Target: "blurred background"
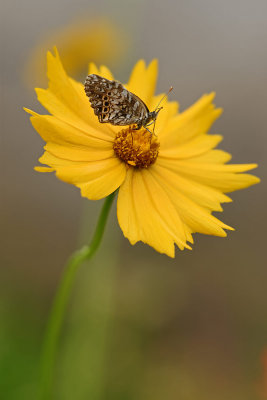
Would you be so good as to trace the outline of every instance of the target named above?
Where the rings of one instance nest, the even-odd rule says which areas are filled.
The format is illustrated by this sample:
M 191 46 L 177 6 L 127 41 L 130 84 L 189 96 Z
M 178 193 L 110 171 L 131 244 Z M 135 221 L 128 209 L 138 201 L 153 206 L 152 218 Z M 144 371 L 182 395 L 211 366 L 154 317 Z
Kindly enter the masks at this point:
M 204 93 L 213 90 L 217 91 L 216 104 L 224 108 L 224 113 L 210 132 L 224 134 L 223 149 L 232 153 L 234 163 L 259 162 L 259 167 L 255 173 L 262 178 L 262 184 L 230 195 L 235 202 L 225 205 L 222 221 L 236 228 L 226 239 L 196 235 L 193 251 L 177 252 L 174 261 L 141 243 L 132 247 L 119 230 L 114 206 L 99 254 L 79 271 L 62 333 L 55 376 L 54 399 L 178 400 L 251 400 L 267 398 L 267 362 L 265 349 L 267 345 L 267 279 L 265 238 L 266 226 L 266 185 L 267 31 L 267 2 L 263 0 L 164 0 L 100 0 L 96 1 L 71 0 L 22 1 L 11 0 L 1 4 L 2 82 L 1 198 L 0 363 L 0 393 L 3 400 L 36 399 L 39 355 L 45 326 L 51 305 L 65 262 L 72 251 L 90 239 L 102 203 L 83 200 L 75 187 L 59 181 L 50 174 L 39 174 L 32 170 L 42 152 L 42 141 L 31 125 L 23 106 L 45 113 L 35 98 L 34 86 L 46 87 L 45 72 L 45 53 L 56 44 L 69 74 L 84 81 L 89 60 L 104 63 L 111 67 L 117 79 L 127 81 L 131 69 L 138 58 L 158 58 L 160 68 L 158 92 L 166 91 L 172 84 L 175 89 L 171 97 L 179 102 L 183 110 Z

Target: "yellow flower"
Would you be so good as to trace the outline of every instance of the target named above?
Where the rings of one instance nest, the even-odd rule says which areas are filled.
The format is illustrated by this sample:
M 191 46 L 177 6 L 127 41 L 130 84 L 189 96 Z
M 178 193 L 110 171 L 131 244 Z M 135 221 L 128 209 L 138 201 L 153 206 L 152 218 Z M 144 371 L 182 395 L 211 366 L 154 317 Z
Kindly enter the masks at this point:
M 67 72 L 73 76 L 78 76 L 87 72 L 88 60 L 93 60 L 97 63 L 107 63 L 115 65 L 126 50 L 129 45 L 129 40 L 125 32 L 121 32 L 117 27 L 108 20 L 104 18 L 95 18 L 95 19 L 83 17 L 84 18 L 78 18 L 69 23 L 51 32 L 38 42 L 37 46 L 33 49 L 25 67 L 24 76 L 26 82 L 32 87 L 36 84 L 46 84 L 46 62 L 45 58 L 46 50 L 56 45 L 60 52 L 62 61 Z
M 82 196 L 92 200 L 104 198 L 119 188 L 117 206 L 118 221 L 124 234 L 133 245 L 140 240 L 162 253 L 175 257 L 175 242 L 180 249 L 190 248 L 189 243 L 193 243 L 192 233 L 196 232 L 219 236 L 226 236 L 225 229 L 233 229 L 212 215 L 212 211 L 222 211 L 221 203 L 232 201 L 225 193 L 244 188 L 259 182 L 258 177 L 240 173 L 255 168 L 256 164 L 227 165 L 231 155 L 223 151 L 213 149 L 223 138 L 219 135 L 206 134 L 213 122 L 218 118 L 222 111 L 213 105 L 214 93 L 204 95 L 192 106 L 182 113 L 178 113 L 178 104 L 174 102 L 166 102 L 157 119 L 156 130 L 157 136 L 152 136 L 144 129 L 135 132 L 131 127 L 121 127 L 100 123 L 95 115 L 85 94 L 83 84 L 73 80 L 65 73 L 57 51 L 54 56 L 48 52 L 48 71 L 49 89 L 36 89 L 38 100 L 52 115 L 41 115 L 29 110 L 32 124 L 46 143 L 44 152 L 39 161 L 49 167 L 36 167 L 37 172 L 54 172 L 58 178 L 80 188 Z M 154 96 L 157 76 L 157 62 L 153 60 L 147 68 L 142 60 L 135 65 L 126 88 L 136 94 L 145 102 L 150 110 L 154 109 L 162 95 Z M 94 64 L 90 64 L 89 73 L 98 74 L 108 79 L 114 79 L 111 73 L 104 65 L 98 69 Z

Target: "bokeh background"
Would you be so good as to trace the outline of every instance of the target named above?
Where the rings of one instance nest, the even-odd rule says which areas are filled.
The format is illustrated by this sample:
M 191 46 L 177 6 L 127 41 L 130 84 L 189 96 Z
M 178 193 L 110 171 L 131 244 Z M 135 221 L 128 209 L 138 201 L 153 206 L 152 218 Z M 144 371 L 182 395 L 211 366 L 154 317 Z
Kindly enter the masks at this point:
M 65 263 L 70 253 L 78 246 L 88 241 L 93 231 L 102 202 L 90 202 L 81 198 L 76 188 L 59 181 L 54 176 L 38 174 L 32 170 L 42 152 L 42 141 L 30 125 L 28 116 L 22 110 L 23 105 L 44 112 L 36 100 L 33 87 L 46 85 L 43 73 L 46 50 L 57 44 L 69 72 L 84 81 L 88 61 L 104 62 L 111 66 L 117 79 L 125 82 L 136 59 L 158 58 L 160 68 L 158 92 L 167 91 L 171 84 L 175 89 L 171 96 L 179 101 L 183 110 L 204 93 L 213 90 L 217 91 L 216 104 L 224 108 L 224 113 L 211 132 L 225 135 L 221 148 L 233 153 L 233 163 L 259 162 L 257 173 L 263 180 L 260 185 L 232 194 L 234 202 L 224 206 L 223 221 L 236 228 L 226 239 L 195 235 L 194 251 L 178 251 L 174 260 L 158 254 L 146 245 L 138 244 L 132 247 L 119 231 L 114 207 L 100 251 L 92 263 L 83 266 L 78 275 L 62 333 L 55 376 L 54 399 L 178 400 L 253 400 L 267 398 L 262 358 L 267 344 L 266 190 L 267 28 L 267 2 L 263 0 L 164 0 L 100 0 L 96 1 L 71 0 L 21 1 L 11 0 L 1 4 L 2 123 L 1 156 L 1 231 L 0 332 L 0 397 L 5 400 L 37 399 L 38 365 L 42 338 L 51 303 Z

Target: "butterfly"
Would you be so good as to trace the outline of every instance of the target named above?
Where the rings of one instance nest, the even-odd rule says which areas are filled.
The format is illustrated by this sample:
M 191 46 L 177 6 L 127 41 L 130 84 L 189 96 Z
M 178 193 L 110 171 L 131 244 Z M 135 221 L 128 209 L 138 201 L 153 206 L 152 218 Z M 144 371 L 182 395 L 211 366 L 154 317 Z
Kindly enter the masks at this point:
M 142 126 L 151 133 L 146 127 L 156 122 L 158 114 L 162 107 L 159 108 L 159 105 L 163 99 L 163 97 L 154 111 L 150 112 L 145 103 L 136 95 L 125 88 L 120 82 L 107 79 L 95 74 L 89 74 L 86 79 L 84 86 L 85 92 L 88 97 L 95 114 L 101 123 L 110 123 L 113 125 L 123 126 L 128 125 L 135 125 L 134 129 L 139 130 Z M 168 93 L 173 89 L 171 88 Z

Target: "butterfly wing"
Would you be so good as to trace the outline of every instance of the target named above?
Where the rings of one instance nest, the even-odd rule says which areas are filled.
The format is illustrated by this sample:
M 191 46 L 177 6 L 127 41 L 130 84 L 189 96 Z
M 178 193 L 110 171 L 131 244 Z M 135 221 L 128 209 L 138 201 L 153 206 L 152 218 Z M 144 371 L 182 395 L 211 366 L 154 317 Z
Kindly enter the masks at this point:
M 149 110 L 143 101 L 135 95 L 127 90 L 120 82 L 109 80 L 95 74 L 91 74 L 87 76 L 85 83 L 85 92 L 88 97 L 95 114 L 98 116 L 99 122 L 104 123 L 110 123 L 114 125 L 129 125 L 133 124 L 142 125 L 142 121 L 147 117 Z

